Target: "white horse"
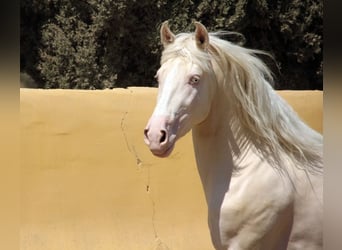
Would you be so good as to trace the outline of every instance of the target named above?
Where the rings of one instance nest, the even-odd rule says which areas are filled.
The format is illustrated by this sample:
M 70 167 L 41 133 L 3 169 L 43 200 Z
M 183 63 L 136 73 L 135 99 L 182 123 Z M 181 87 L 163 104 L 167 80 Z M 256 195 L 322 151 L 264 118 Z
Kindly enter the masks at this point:
M 272 76 L 268 68 L 255 55 L 262 52 L 241 47 L 219 38 L 220 33 L 209 33 L 201 23 L 195 21 L 196 33 L 185 33 L 174 35 L 170 30 L 166 21 L 160 29 L 161 41 L 164 47 L 161 60 L 161 66 L 157 73 L 159 88 L 157 104 L 144 132 L 146 142 L 153 154 L 159 157 L 167 157 L 173 149 L 176 141 L 192 129 L 193 142 L 196 159 L 208 207 L 208 220 L 212 241 L 216 249 L 240 250 L 245 249 L 277 250 L 286 249 L 311 250 L 322 249 L 322 204 L 323 187 L 322 136 L 304 124 L 292 109 L 271 87 Z

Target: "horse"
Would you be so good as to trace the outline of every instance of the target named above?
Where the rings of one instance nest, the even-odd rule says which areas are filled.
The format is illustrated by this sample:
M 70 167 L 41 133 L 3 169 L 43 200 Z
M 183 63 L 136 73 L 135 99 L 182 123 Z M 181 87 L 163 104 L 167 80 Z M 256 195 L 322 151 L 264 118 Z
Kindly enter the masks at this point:
M 323 171 L 323 136 L 304 123 L 286 101 L 282 99 L 272 87 L 274 83 L 272 72 L 261 59 L 259 55 L 267 52 L 243 47 L 223 39 L 227 32 L 222 31 L 209 33 L 204 25 L 199 22 L 194 22 L 196 32 L 175 34 L 169 28 L 167 20 L 160 27 L 160 37 L 163 48 L 160 67 L 156 75 L 159 85 L 156 105 L 144 131 L 144 140 L 153 154 L 158 157 L 166 157 L 170 155 L 175 146 L 176 141 L 191 130 L 196 163 L 204 192 L 208 211 L 208 225 L 213 246 L 217 249 L 242 250 L 248 249 L 275 250 L 289 249 L 312 250 L 322 249 Z

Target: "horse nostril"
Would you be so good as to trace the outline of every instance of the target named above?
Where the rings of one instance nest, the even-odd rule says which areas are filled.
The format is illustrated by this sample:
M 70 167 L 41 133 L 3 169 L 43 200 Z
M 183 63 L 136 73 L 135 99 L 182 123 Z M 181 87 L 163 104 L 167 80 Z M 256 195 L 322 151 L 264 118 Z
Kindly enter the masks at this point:
M 161 132 L 160 142 L 159 140 L 160 144 L 161 143 L 165 142 L 167 138 L 166 135 L 166 131 L 164 130 L 159 131 Z
M 144 129 L 144 133 L 145 139 L 149 140 L 148 139 L 148 132 L 149 130 L 148 129 Z

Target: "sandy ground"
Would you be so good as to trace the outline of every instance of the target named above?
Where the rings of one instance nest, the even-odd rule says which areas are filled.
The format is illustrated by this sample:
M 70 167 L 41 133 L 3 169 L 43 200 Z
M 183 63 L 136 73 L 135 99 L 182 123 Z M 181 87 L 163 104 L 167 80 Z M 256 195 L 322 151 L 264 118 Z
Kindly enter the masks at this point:
M 154 107 L 157 90 L 153 88 L 131 88 L 99 91 L 51 90 L 20 89 L 21 125 L 21 147 L 22 185 L 21 250 L 110 250 L 170 249 L 199 250 L 213 250 L 206 221 L 206 206 L 199 177 L 196 169 L 190 134 L 178 142 L 174 151 L 168 159 L 159 159 L 153 156 L 143 142 L 143 129 Z M 280 94 L 291 103 L 302 118 L 318 131 L 322 132 L 322 110 L 323 94 L 318 91 L 281 91 Z

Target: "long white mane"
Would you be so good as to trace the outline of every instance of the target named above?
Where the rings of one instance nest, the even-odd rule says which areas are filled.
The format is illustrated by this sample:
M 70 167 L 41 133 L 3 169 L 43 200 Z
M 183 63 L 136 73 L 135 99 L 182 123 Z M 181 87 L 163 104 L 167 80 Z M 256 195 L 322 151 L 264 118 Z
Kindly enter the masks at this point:
M 208 70 L 213 62 L 220 68 L 215 71 L 218 80 L 217 84 L 226 94 L 234 119 L 231 120 L 231 126 L 235 127 L 236 138 L 240 138 L 241 144 L 246 143 L 246 140 L 254 144 L 257 149 L 269 160 L 279 163 L 283 161 L 286 155 L 287 160 L 291 160 L 296 167 L 315 173 L 322 173 L 322 152 L 323 140 L 322 135 L 309 128 L 298 116 L 288 104 L 276 93 L 272 87 L 273 80 L 271 72 L 268 68 L 256 55 L 265 52 L 244 48 L 220 38 L 221 33 L 209 33 L 209 43 L 208 52 L 199 50 L 196 46 L 193 34 L 184 33 L 178 34 L 175 42 L 166 48 L 163 52 L 161 63 L 180 55 L 190 58 L 190 60 L 203 67 L 204 70 Z

